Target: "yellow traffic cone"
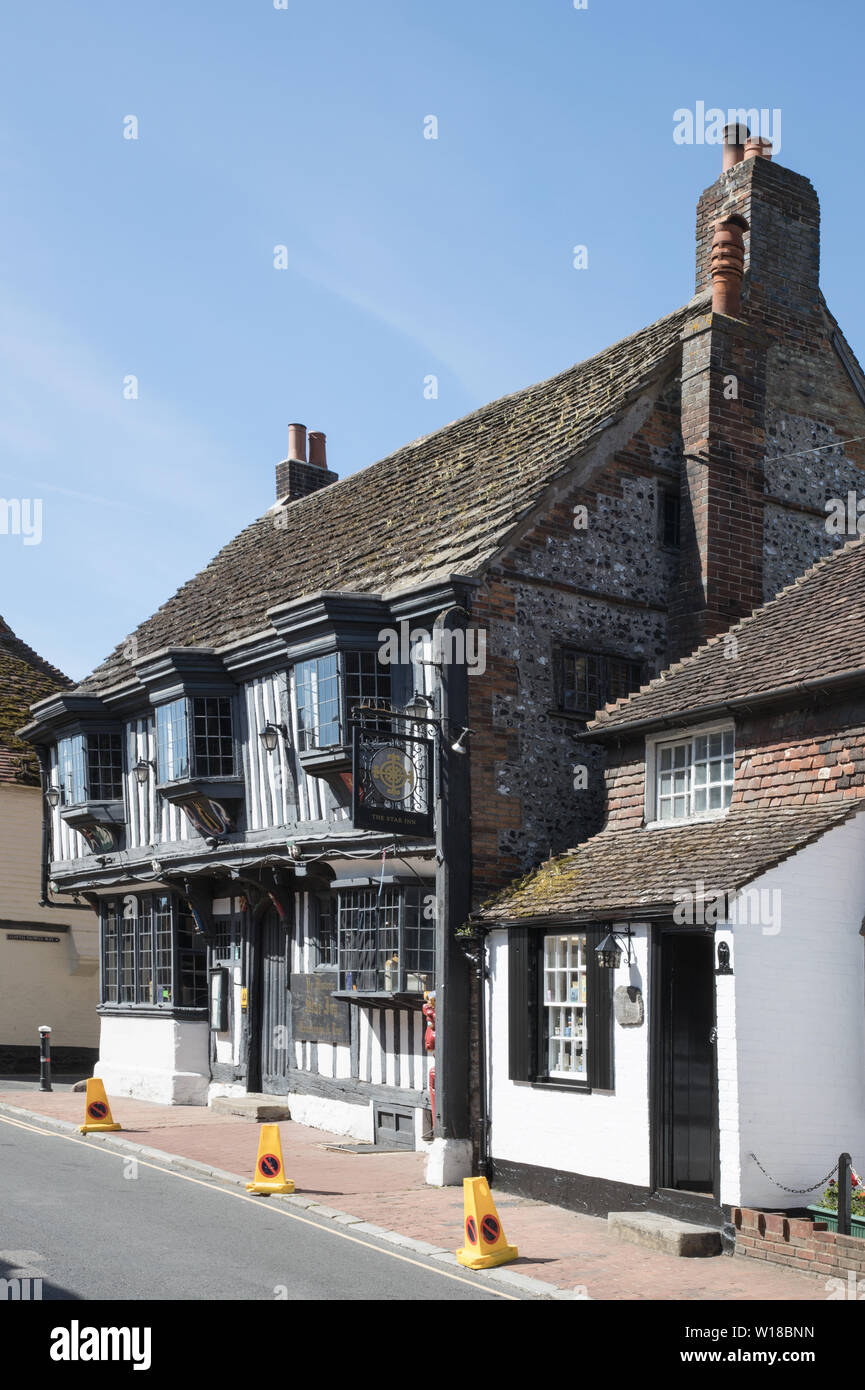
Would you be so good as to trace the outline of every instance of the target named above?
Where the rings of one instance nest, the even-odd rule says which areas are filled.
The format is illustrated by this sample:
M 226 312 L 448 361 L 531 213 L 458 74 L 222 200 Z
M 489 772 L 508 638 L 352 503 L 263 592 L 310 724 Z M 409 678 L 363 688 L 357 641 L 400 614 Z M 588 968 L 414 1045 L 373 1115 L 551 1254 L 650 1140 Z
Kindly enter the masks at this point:
M 506 1241 L 486 1179 L 478 1177 L 463 1179 L 466 1245 L 455 1252 L 461 1265 L 475 1270 L 489 1268 L 513 1261 L 518 1257 L 518 1249 Z
M 103 1082 L 97 1078 L 87 1079 L 85 1111 L 86 1115 L 84 1124 L 78 1127 L 81 1133 L 118 1131 L 122 1128 L 120 1124 L 113 1121 Z
M 261 1128 L 255 1180 L 247 1185 L 247 1191 L 267 1195 L 289 1194 L 295 1191 L 294 1181 L 285 1179 L 280 1137 L 278 1124 L 264 1124 Z

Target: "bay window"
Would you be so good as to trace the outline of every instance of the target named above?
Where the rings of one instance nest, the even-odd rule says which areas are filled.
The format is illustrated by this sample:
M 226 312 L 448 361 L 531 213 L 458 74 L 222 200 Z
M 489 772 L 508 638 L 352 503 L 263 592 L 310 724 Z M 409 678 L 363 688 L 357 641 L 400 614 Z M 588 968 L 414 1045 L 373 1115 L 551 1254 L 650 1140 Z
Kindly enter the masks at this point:
M 195 929 L 194 920 L 184 904 L 170 894 L 127 895 L 102 900 L 100 911 L 102 966 L 101 1003 L 111 1005 L 142 1005 L 205 1008 L 207 1003 L 207 963 L 205 938 Z
M 363 700 L 373 705 L 389 706 L 391 697 L 391 669 L 379 661 L 377 651 L 345 651 L 300 662 L 295 667 L 295 681 L 298 733 L 298 747 L 301 752 L 348 744 L 350 740 L 350 717 Z
M 380 890 L 374 886 L 341 890 L 336 896 L 339 988 L 350 993 L 400 993 L 419 994 L 435 988 L 435 925 L 432 910 L 432 887 L 387 885 Z
M 231 697 L 226 695 L 184 697 L 156 707 L 158 778 L 161 783 L 184 781 L 190 778 L 234 778 L 236 765 Z
M 122 737 L 120 733 L 102 732 L 98 733 L 79 733 L 59 740 L 57 748 L 58 780 L 62 805 L 68 807 L 79 806 L 90 801 L 120 801 L 123 795 L 123 760 Z

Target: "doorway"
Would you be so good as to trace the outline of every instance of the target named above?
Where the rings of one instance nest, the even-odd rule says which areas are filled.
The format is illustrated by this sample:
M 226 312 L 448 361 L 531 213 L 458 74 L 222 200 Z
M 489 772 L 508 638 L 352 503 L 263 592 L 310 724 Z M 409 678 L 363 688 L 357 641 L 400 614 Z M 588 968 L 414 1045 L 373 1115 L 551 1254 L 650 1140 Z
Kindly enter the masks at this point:
M 657 979 L 654 1075 L 655 1189 L 710 1196 L 716 1191 L 717 1129 L 714 962 L 714 937 L 710 934 L 671 929 L 661 931 Z
M 290 1026 L 289 959 L 290 935 L 287 921 L 271 908 L 260 923 L 257 944 L 259 1069 L 261 1092 L 268 1094 L 286 1094 L 290 1043 Z

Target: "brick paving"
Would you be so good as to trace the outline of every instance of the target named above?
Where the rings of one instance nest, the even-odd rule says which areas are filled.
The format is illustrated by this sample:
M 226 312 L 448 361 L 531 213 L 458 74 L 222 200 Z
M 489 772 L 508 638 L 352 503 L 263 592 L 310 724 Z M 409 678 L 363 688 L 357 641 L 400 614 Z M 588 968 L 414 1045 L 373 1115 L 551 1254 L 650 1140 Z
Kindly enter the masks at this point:
M 521 1252 L 511 1269 L 566 1289 L 582 1285 L 591 1298 L 602 1300 L 806 1301 L 827 1299 L 824 1280 L 741 1258 L 680 1259 L 620 1241 L 609 1236 L 606 1221 L 530 1199 L 494 1192 L 506 1236 Z M 285 1121 L 279 1125 L 287 1174 L 294 1180 L 298 1193 L 382 1227 L 450 1249 L 461 1243 L 463 1213 L 461 1188 L 436 1189 L 425 1185 L 423 1153 L 355 1154 L 328 1150 L 327 1145 L 347 1142 L 344 1137 Z M 257 1154 L 259 1126 L 250 1120 L 214 1113 L 206 1107 L 169 1107 L 123 1098 L 110 1098 L 113 1116 L 123 1127 L 122 1138 L 251 1179 Z M 84 1120 L 84 1095 L 70 1092 L 0 1091 L 0 1103 L 76 1124 Z

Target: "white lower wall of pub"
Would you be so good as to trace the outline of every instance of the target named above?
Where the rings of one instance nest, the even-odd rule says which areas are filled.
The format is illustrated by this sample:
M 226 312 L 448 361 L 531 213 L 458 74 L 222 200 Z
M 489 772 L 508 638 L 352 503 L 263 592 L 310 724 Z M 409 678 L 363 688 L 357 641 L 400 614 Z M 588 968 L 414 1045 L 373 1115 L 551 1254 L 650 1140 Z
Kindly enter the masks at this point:
M 495 931 L 489 936 L 490 972 L 489 1046 L 491 1098 L 491 1142 L 493 1158 L 642 1186 L 649 1185 L 648 1065 L 648 1008 L 642 1026 L 625 1028 L 614 1025 L 615 1093 L 546 1090 L 511 1081 L 508 1076 L 508 963 L 507 932 Z M 625 960 L 615 973 L 614 986 L 636 984 L 648 1000 L 647 929 L 636 924 L 632 928 L 636 964 L 629 968 Z
M 374 1115 L 372 1102 L 365 1105 L 356 1105 L 333 1098 L 309 1095 L 291 1091 L 287 1097 L 292 1121 L 336 1134 L 354 1138 L 361 1142 L 372 1142 L 374 1138 Z
M 185 1021 L 172 1018 L 114 1015 L 101 1017 L 100 1058 L 93 1073 L 102 1079 L 109 1095 L 124 1096 L 165 1104 L 207 1105 L 210 1072 L 208 1056 L 209 1027 L 206 1021 Z
M 719 1080 L 723 1202 L 765 1208 L 796 1206 L 819 1200 L 821 1188 L 810 1194 L 791 1195 L 764 1176 L 750 1154 L 755 1154 L 769 1174 L 787 1187 L 800 1188 L 825 1176 L 842 1151 L 849 1151 L 860 1174 L 865 1166 L 865 943 L 859 932 L 865 910 L 865 814 L 860 814 L 777 866 L 754 883 L 769 911 L 761 925 L 740 924 L 723 933 L 731 943 L 732 977 L 718 977 Z

